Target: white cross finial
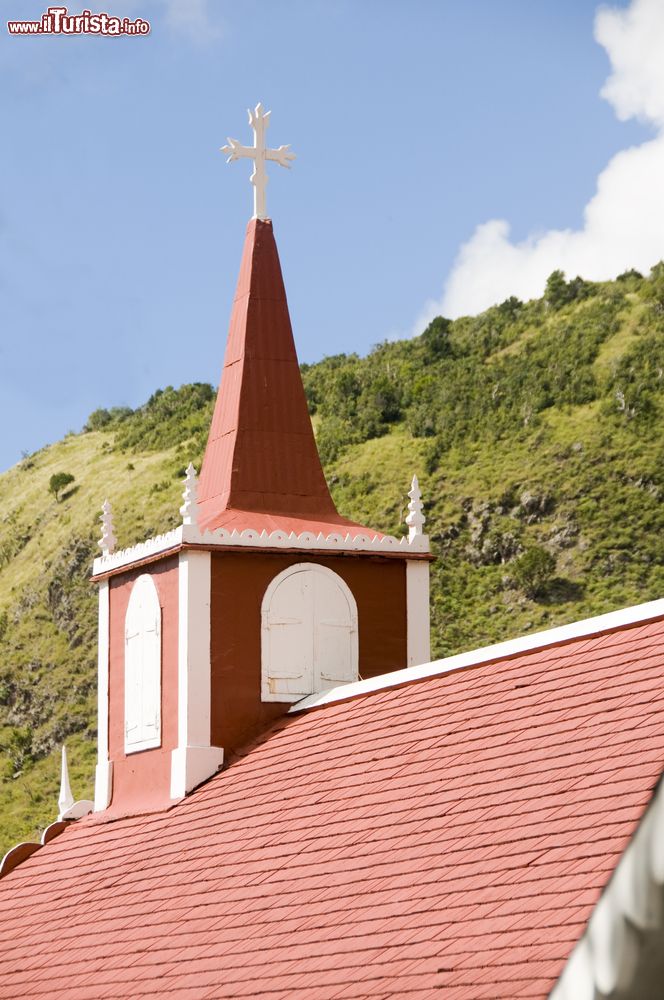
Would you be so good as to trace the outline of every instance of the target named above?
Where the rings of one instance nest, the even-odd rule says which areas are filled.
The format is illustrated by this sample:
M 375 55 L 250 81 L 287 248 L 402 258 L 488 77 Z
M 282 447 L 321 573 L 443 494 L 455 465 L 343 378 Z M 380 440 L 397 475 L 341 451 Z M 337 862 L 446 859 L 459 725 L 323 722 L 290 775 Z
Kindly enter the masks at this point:
M 414 475 L 412 479 L 411 488 L 408 494 L 410 501 L 408 505 L 408 514 L 405 521 L 409 528 L 409 541 L 423 535 L 422 529 L 425 522 L 425 518 L 422 512 L 423 506 L 417 476 Z
M 114 534 L 114 530 L 111 506 L 107 498 L 102 505 L 102 513 L 99 518 L 102 523 L 102 536 L 97 545 L 102 549 L 102 555 L 105 556 L 113 553 L 116 543 L 116 538 Z
M 254 187 L 254 218 L 261 220 L 267 219 L 266 198 L 266 188 L 268 181 L 266 160 L 274 161 L 289 169 L 291 161 L 295 159 L 295 154 L 290 151 L 290 145 L 283 145 L 276 149 L 265 148 L 265 135 L 269 122 L 271 112 L 264 112 L 260 102 L 253 111 L 248 110 L 249 123 L 254 132 L 254 147 L 248 147 L 241 144 L 235 139 L 228 137 L 228 144 L 220 150 L 228 156 L 228 163 L 243 157 L 253 159 L 255 167 L 250 179 Z
M 184 481 L 183 503 L 180 509 L 182 516 L 184 525 L 196 525 L 198 512 L 197 503 L 197 477 L 196 470 L 191 461 L 186 470 L 186 477 Z
M 65 813 L 73 807 L 74 801 L 70 785 L 66 749 L 64 744 L 62 750 L 61 779 L 60 793 L 58 801 L 59 813 L 58 819 L 62 819 Z

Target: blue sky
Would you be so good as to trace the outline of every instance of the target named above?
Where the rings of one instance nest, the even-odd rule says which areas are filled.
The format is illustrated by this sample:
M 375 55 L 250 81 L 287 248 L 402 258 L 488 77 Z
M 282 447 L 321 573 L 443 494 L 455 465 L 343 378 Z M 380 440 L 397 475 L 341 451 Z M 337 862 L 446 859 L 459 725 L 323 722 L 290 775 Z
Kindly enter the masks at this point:
M 500 234 L 497 264 L 485 259 L 487 220 L 508 220 L 511 240 L 550 271 L 555 249 L 541 262 L 542 234 L 584 231 L 584 212 L 606 167 L 622 149 L 646 147 L 658 130 L 657 116 L 599 96 L 626 32 L 600 46 L 594 37 L 597 4 L 586 0 L 362 0 L 207 0 L 107 0 L 98 9 L 150 19 L 149 38 L 8 37 L 7 18 L 40 16 L 46 5 L 28 0 L 0 0 L 0 118 L 3 136 L 0 181 L 0 469 L 82 424 L 96 406 L 140 405 L 157 387 L 191 381 L 217 382 L 246 222 L 253 211 L 247 162 L 228 165 L 219 150 L 228 135 L 249 142 L 246 108 L 260 100 L 271 110 L 270 144 L 291 143 L 298 157 L 290 172 L 273 165 L 268 193 L 301 361 L 339 352 L 365 352 L 384 338 L 413 334 L 432 313 L 448 304 L 450 313 L 479 310 L 517 281 L 502 265 L 513 249 Z M 483 275 L 504 273 L 501 284 L 482 289 Z

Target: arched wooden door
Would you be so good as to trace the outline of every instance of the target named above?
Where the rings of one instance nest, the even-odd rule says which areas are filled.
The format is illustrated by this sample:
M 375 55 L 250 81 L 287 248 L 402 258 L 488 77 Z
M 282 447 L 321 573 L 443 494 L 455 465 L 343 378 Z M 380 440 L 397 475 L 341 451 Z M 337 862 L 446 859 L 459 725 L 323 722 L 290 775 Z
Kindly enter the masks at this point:
M 262 700 L 275 701 L 295 701 L 316 691 L 324 691 L 343 683 L 348 683 L 358 679 L 358 627 L 356 602 L 346 583 L 333 571 L 317 564 L 302 563 L 288 568 L 276 577 L 268 587 L 262 605 Z

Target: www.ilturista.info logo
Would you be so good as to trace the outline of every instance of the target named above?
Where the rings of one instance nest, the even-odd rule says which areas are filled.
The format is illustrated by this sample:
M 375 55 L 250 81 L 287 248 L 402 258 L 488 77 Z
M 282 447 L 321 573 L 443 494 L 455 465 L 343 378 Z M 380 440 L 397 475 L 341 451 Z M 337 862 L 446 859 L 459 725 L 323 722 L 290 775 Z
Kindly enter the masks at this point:
M 140 18 L 132 20 L 126 17 L 119 17 L 103 13 L 94 14 L 86 9 L 79 14 L 69 14 L 67 7 L 49 7 L 39 21 L 7 21 L 8 34 L 17 35 L 77 34 L 88 34 L 112 36 L 145 35 L 150 34 L 150 23 Z

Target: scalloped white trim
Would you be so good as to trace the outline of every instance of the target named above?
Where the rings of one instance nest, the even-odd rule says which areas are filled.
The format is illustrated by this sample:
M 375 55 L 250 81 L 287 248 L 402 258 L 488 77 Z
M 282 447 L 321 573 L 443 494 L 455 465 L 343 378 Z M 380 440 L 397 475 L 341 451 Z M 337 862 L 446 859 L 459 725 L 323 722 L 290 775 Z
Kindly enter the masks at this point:
M 351 535 L 350 533 L 332 532 L 328 534 L 305 531 L 300 533 L 277 530 L 270 532 L 263 530 L 245 529 L 241 531 L 221 528 L 213 531 L 200 531 L 195 525 L 183 527 L 183 541 L 191 543 L 269 548 L 294 548 L 306 550 L 317 549 L 340 549 L 352 551 L 409 551 L 429 552 L 429 541 L 427 536 L 421 535 L 411 541 L 407 537 L 381 536 L 377 533 Z
M 70 820 L 78 817 L 68 817 L 67 820 L 56 820 L 46 827 L 39 842 L 20 842 L 6 852 L 0 863 L 0 879 L 13 870 L 56 837 L 66 829 Z M 19 851 L 22 855 L 18 861 L 13 861 Z M 20 852 L 22 848 L 31 848 L 33 849 Z
M 97 575 L 119 567 L 131 564 L 153 555 L 163 552 L 180 544 L 182 540 L 183 526 L 179 527 L 169 532 L 155 536 L 133 546 L 99 557 L 95 558 L 93 565 L 93 574 Z
M 271 532 L 251 529 L 237 530 L 218 529 L 202 531 L 194 524 L 181 526 L 165 534 L 156 536 L 129 548 L 96 558 L 94 562 L 93 573 L 97 575 L 122 567 L 167 550 L 181 543 L 271 549 L 333 550 L 375 552 L 429 553 L 429 536 L 419 534 L 413 538 L 362 534 L 355 535 L 333 532 L 329 534 L 307 532 L 298 533 L 275 530 Z
M 664 882 L 664 782 L 660 782 L 656 792 L 593 911 L 583 934 L 577 943 L 550 995 L 550 1000 L 595 1000 L 615 995 L 652 996 L 652 982 L 640 981 L 639 968 L 641 954 L 648 946 L 648 938 L 655 934 L 658 949 L 664 932 L 664 907 L 662 901 Z M 648 978 L 648 972 L 645 968 L 641 976 Z
M 94 802 L 90 800 L 78 800 L 58 816 L 58 820 L 74 820 L 82 818 L 90 813 L 94 811 Z

